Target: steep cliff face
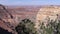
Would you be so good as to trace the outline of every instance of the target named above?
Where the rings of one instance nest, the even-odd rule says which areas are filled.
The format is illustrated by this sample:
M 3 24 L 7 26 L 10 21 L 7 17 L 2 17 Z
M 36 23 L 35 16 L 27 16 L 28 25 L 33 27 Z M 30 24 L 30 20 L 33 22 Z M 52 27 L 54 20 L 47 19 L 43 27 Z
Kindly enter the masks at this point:
M 39 20 L 43 20 L 48 17 L 51 19 L 49 20 L 55 20 L 55 19 L 57 16 L 57 14 L 60 14 L 60 8 L 58 7 L 54 8 L 56 7 L 52 6 L 50 7 L 46 7 L 40 8 L 40 9 L 37 15 L 37 19 Z
M 46 7 L 41 7 L 37 14 L 36 21 L 36 28 L 39 28 L 40 23 L 43 23 L 44 22 L 45 27 L 47 23 L 50 23 L 48 22 L 52 20 L 53 21 L 54 21 L 59 18 L 60 20 L 59 16 L 60 18 L 59 14 L 60 16 L 60 7 L 56 6 L 44 6 Z

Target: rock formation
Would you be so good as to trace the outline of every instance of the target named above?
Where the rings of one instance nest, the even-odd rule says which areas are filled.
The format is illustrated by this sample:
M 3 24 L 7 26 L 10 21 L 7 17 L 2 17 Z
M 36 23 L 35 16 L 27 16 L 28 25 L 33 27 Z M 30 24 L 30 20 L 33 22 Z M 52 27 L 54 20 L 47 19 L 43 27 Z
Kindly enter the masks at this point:
M 17 23 L 18 25 L 20 21 L 26 18 L 27 18 L 33 21 L 36 21 L 35 25 L 36 23 L 36 26 L 34 27 L 39 28 L 39 24 L 42 22 L 45 22 L 45 26 L 47 24 L 49 19 L 51 20 L 49 21 L 53 20 L 54 22 L 56 18 L 57 20 L 57 15 L 58 15 L 60 20 L 60 16 L 59 17 L 60 12 L 60 7 L 58 6 L 43 6 L 38 9 L 36 8 L 31 8 L 33 7 L 29 8 L 26 7 L 22 8 L 24 7 L 16 8 L 12 8 L 12 10 L 10 6 L 10 8 L 6 8 L 6 7 L 0 4 L 0 27 L 6 30 L 8 30 L 8 31 L 13 33 L 16 34 L 16 31 L 14 29 L 17 25 Z
M 44 6 L 46 7 L 41 7 L 37 14 L 36 20 L 36 24 L 35 22 L 36 26 L 35 26 L 38 30 L 40 26 L 38 26 L 42 23 L 44 23 L 45 27 L 47 23 L 48 24 L 51 20 L 54 21 L 57 19 L 58 19 L 60 12 L 60 7 L 56 6 Z M 60 19 L 60 18 L 59 17 L 59 19 Z
M 9 12 L 8 10 L 7 12 L 7 10 L 4 6 L 0 4 L 0 27 L 6 30 L 8 30 L 8 32 L 10 32 L 15 33 L 14 29 L 14 25 L 12 23 L 14 22 L 13 17 Z
M 20 7 L 20 8 L 13 8 L 11 9 L 11 7 L 10 8 L 7 7 L 7 8 L 4 6 L 3 5 L 0 5 L 0 27 L 6 30 L 8 30 L 8 32 L 12 32 L 13 34 L 16 34 L 15 28 L 17 26 L 21 20 L 23 20 L 23 19 L 27 18 L 33 21 L 35 21 L 36 13 L 38 11 L 34 8 L 31 7 L 31 8 L 27 8 L 25 7 L 25 8 L 24 7 Z M 23 8 L 24 8 L 24 9 Z M 22 10 L 23 9 L 23 10 Z

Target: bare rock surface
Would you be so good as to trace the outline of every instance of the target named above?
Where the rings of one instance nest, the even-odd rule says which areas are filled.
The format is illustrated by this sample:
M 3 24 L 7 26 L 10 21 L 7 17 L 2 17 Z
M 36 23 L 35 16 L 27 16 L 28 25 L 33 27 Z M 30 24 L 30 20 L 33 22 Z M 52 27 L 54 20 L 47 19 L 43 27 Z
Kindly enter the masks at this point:
M 36 19 L 36 24 L 35 22 L 36 26 L 35 26 L 38 30 L 39 28 L 40 23 L 43 23 L 44 22 L 45 27 L 48 22 L 49 24 L 49 21 L 52 21 L 50 20 L 54 21 L 59 17 L 60 20 L 59 14 L 60 16 L 60 7 L 56 6 L 44 6 L 42 7 L 41 7 L 37 14 Z

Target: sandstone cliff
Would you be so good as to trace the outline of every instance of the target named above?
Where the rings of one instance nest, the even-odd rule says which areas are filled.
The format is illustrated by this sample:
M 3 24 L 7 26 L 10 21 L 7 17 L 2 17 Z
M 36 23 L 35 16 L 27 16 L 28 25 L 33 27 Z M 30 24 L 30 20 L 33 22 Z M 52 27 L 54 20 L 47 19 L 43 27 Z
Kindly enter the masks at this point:
M 36 20 L 36 24 L 35 22 L 36 26 L 34 26 L 38 29 L 39 29 L 39 25 L 42 23 L 44 23 L 45 27 L 47 23 L 48 24 L 51 20 L 54 21 L 57 19 L 59 19 L 60 21 L 60 7 L 58 6 L 44 6 L 42 7 L 41 7 L 37 14 Z

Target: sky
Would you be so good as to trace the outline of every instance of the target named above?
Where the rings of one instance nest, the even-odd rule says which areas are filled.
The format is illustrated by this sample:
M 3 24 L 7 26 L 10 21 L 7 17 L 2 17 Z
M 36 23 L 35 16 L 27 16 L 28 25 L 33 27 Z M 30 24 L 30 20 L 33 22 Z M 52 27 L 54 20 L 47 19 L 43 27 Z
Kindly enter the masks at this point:
M 0 4 L 7 5 L 60 5 L 60 0 L 0 0 Z

